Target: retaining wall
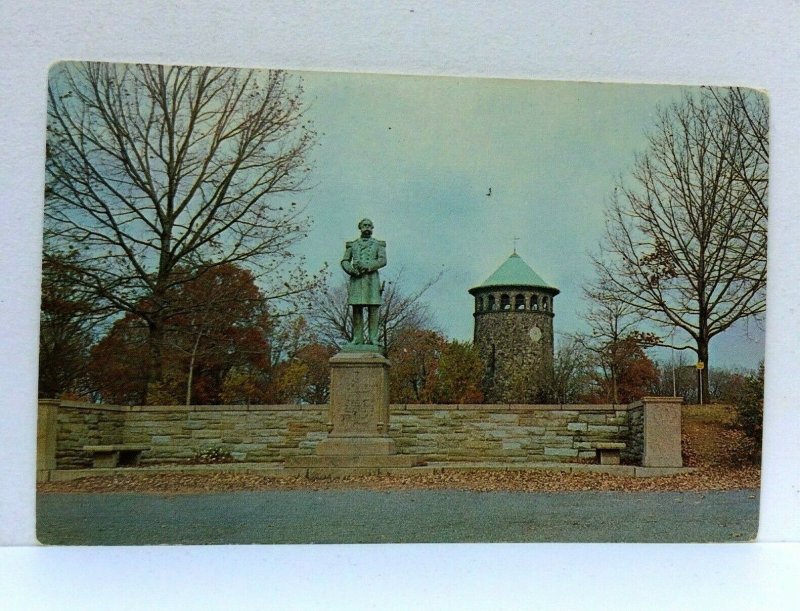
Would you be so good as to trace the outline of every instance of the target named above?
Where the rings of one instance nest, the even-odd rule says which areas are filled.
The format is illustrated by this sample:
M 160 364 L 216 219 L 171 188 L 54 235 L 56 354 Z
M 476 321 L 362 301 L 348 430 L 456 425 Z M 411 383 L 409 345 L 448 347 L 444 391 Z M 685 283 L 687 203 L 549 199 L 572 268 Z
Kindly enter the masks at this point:
M 648 443 L 658 450 L 667 442 L 680 447 L 679 399 L 650 397 L 630 405 L 525 405 L 491 404 L 469 405 L 391 405 L 389 434 L 395 441 L 399 453 L 425 456 L 427 461 L 507 463 L 592 461 L 595 457 L 594 442 L 625 442 L 624 461 L 640 465 L 645 455 L 653 466 L 677 466 L 673 451 L 665 458 L 647 451 Z M 312 455 L 317 444 L 328 435 L 328 405 L 196 406 L 117 406 L 42 399 L 39 406 L 38 470 L 90 468 L 93 457 L 82 449 L 84 445 L 127 443 L 148 445 L 151 449 L 142 454 L 141 464 L 184 463 L 206 449 L 220 448 L 229 452 L 236 461 L 282 464 L 289 455 Z M 665 429 L 659 414 L 672 413 L 678 405 L 677 439 L 674 418 L 669 418 Z
M 628 437 L 626 441 L 626 447 L 621 453 L 623 461 L 633 464 L 641 464 L 644 450 L 644 403 L 639 402 L 630 406 L 628 410 Z
M 626 441 L 628 434 L 627 407 L 607 405 L 527 405 L 485 404 L 481 405 L 393 405 L 391 411 L 389 435 L 394 438 L 400 453 L 424 455 L 431 461 L 508 462 L 532 462 L 547 461 L 574 462 L 580 459 L 593 460 L 596 454 L 591 443 L 605 441 Z
M 125 408 L 117 406 L 96 406 L 73 402 L 65 402 L 57 405 L 57 421 L 55 456 L 56 468 L 87 468 L 92 466 L 92 457 L 81 449 L 85 445 L 117 444 L 124 442 L 124 435 L 126 415 Z

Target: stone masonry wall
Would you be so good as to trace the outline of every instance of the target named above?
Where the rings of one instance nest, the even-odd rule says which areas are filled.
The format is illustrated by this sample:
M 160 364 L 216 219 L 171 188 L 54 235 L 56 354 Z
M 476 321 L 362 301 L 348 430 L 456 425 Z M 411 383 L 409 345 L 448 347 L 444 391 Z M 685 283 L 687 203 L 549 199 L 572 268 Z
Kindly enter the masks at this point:
M 389 434 L 396 440 L 399 453 L 426 455 L 430 461 L 499 462 L 505 463 L 550 461 L 573 462 L 581 459 L 594 460 L 596 453 L 592 446 L 594 442 L 626 440 L 628 435 L 627 412 L 623 406 L 599 405 L 485 405 L 392 405 Z
M 55 459 L 57 468 L 88 468 L 92 466 L 92 455 L 81 448 L 86 445 L 122 443 L 125 416 L 124 407 L 95 405 L 76 402 L 62 402 L 59 406 L 57 418 L 56 446 Z
M 274 405 L 270 406 L 247 406 L 135 407 L 127 414 L 123 438 L 125 443 L 151 444 L 151 451 L 142 454 L 142 464 L 155 463 L 185 462 L 201 451 L 216 448 L 227 450 L 236 461 L 251 462 L 280 463 L 289 455 L 310 455 L 319 441 L 327 436 L 327 406 Z
M 621 454 L 624 461 L 641 465 L 644 449 L 644 431 L 643 404 L 639 403 L 632 406 L 628 411 L 628 437 L 625 450 Z
M 229 451 L 236 461 L 281 464 L 289 455 L 311 455 L 319 441 L 327 437 L 327 405 L 221 406 L 105 406 L 64 402 L 59 406 L 57 423 L 56 465 L 58 469 L 91 467 L 91 456 L 81 450 L 83 445 L 118 443 L 150 444 L 151 449 L 142 454 L 142 464 L 186 462 L 205 449 L 219 448 Z M 428 461 L 448 461 L 506 463 L 591 460 L 596 456 L 591 444 L 601 441 L 630 441 L 629 412 L 627 406 L 595 405 L 502 405 L 391 405 L 389 435 L 395 440 L 399 453 L 425 456 Z
M 504 402 L 519 400 L 519 390 L 514 390 L 514 378 L 522 372 L 535 370 L 540 364 L 552 362 L 553 356 L 553 312 L 508 310 L 484 312 L 475 314 L 474 340 L 485 366 L 485 373 L 483 387 L 487 401 Z M 535 342 L 530 335 L 531 328 L 535 325 L 542 335 Z

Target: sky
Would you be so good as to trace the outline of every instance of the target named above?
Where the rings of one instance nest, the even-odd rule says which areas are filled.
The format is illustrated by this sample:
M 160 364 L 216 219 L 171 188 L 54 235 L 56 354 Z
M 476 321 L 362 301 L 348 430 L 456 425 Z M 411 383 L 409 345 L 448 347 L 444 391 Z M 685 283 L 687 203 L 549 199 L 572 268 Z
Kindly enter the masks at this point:
M 481 283 L 513 253 L 515 241 L 517 253 L 548 283 L 562 291 L 556 298 L 554 326 L 557 336 L 583 330 L 581 286 L 593 277 L 589 254 L 597 249 L 603 230 L 603 209 L 616 178 L 631 170 L 635 154 L 646 149 L 646 130 L 653 122 L 656 109 L 679 99 L 688 88 L 673 86 L 303 72 L 307 117 L 312 120 L 320 140 L 311 157 L 314 170 L 308 191 L 300 195 L 315 223 L 307 239 L 296 248 L 313 271 L 328 261 L 334 283 L 344 277 L 338 266 L 346 240 L 358 237 L 357 222 L 367 216 L 375 223 L 374 237 L 387 240 L 388 263 L 383 275 L 389 279 L 402 270 L 403 284 L 411 291 L 442 271 L 442 277 L 426 295 L 438 327 L 451 338 L 471 341 L 473 300 L 466 290 Z M 711 341 L 711 365 L 735 368 L 756 368 L 764 353 L 764 331 L 753 324 L 739 326 Z M 670 355 L 663 351 L 652 355 L 665 361 Z

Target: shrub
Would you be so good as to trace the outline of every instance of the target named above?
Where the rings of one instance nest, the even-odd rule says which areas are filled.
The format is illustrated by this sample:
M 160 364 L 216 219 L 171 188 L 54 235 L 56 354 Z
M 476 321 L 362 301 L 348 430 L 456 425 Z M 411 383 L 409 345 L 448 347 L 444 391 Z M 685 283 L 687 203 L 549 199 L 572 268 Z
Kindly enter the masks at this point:
M 193 464 L 205 464 L 228 463 L 233 462 L 233 458 L 228 450 L 218 447 L 213 447 L 198 451 L 190 461 Z
M 740 392 L 733 402 L 737 414 L 733 425 L 742 431 L 752 443 L 753 458 L 759 459 L 761 454 L 763 425 L 764 381 L 764 365 L 762 361 L 757 373 L 749 375 L 745 379 Z

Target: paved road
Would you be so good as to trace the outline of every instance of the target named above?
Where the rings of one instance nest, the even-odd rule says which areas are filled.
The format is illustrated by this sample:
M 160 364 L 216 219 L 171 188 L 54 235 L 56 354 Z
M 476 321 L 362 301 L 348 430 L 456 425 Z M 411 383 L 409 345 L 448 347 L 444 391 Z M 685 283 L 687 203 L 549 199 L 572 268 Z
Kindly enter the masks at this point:
M 43 544 L 115 545 L 174 544 L 461 542 L 685 542 L 745 541 L 756 536 L 758 516 L 758 492 L 753 490 L 695 493 L 656 492 L 638 493 L 583 492 L 550 493 L 438 491 L 399 491 L 328 490 L 249 492 L 166 496 L 151 494 L 40 494 L 37 502 L 38 538 Z

